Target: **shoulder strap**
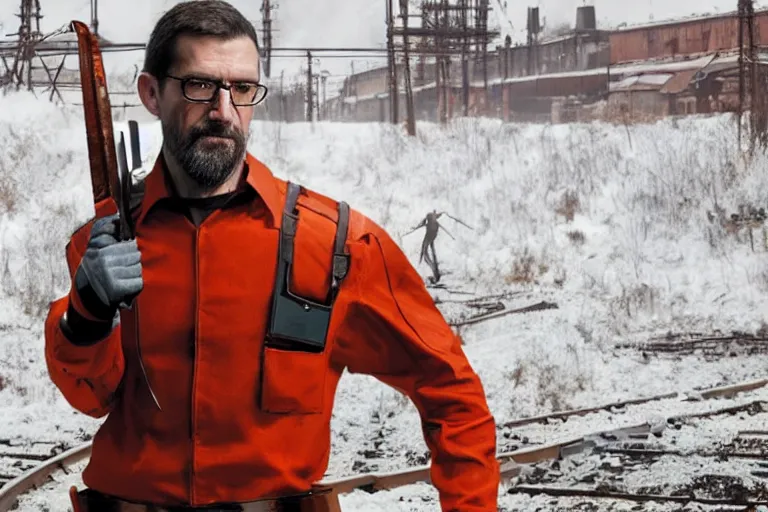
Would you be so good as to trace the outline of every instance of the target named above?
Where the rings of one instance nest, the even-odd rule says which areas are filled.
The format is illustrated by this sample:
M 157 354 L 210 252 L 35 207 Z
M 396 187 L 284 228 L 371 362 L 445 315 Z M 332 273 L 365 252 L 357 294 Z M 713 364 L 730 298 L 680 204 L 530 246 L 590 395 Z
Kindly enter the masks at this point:
M 348 273 L 350 257 L 345 248 L 348 234 L 349 216 L 349 206 L 342 201 L 337 204 L 339 212 L 334 244 L 334 250 L 332 262 L 331 300 L 334 299 L 342 282 Z M 298 219 L 298 211 L 296 207 L 301 189 L 299 185 L 289 181 L 282 219 L 280 253 L 280 257 L 285 264 L 291 265 L 293 261 L 294 243 Z
M 332 294 L 335 296 L 341 283 L 348 273 L 350 256 L 345 250 L 345 246 L 348 234 L 349 214 L 349 208 L 346 202 L 340 201 L 338 205 L 339 214 L 335 240 L 332 274 Z
M 280 258 L 288 265 L 293 264 L 294 242 L 298 218 L 298 212 L 296 208 L 299 194 L 301 190 L 300 186 L 294 183 L 288 182 L 288 187 L 286 200 L 282 217 L 281 230 Z

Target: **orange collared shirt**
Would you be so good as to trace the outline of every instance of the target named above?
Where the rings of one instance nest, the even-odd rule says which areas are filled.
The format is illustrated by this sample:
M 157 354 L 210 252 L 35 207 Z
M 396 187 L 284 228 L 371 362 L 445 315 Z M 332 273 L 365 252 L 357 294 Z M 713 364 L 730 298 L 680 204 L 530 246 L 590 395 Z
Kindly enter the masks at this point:
M 87 486 L 124 499 L 166 505 L 239 502 L 308 491 L 325 473 L 330 453 L 330 422 L 335 391 L 343 370 L 371 375 L 407 394 L 419 410 L 432 460 L 431 476 L 445 511 L 496 512 L 499 480 L 494 423 L 480 381 L 468 362 L 457 339 L 434 304 L 422 280 L 394 241 L 371 220 L 352 209 L 347 247 L 352 264 L 336 301 L 324 352 L 320 353 L 285 351 L 263 346 L 276 268 L 279 228 L 287 185 L 249 154 L 247 184 L 256 191 L 253 200 L 215 211 L 196 227 L 174 203 L 161 157 L 146 179 L 143 202 L 135 213 L 136 235 L 142 258 L 144 286 L 132 311 L 121 310 L 120 326 L 94 346 L 77 346 L 66 339 L 59 323 L 71 300 L 67 295 L 52 303 L 46 323 L 46 359 L 50 376 L 72 406 L 87 415 L 106 418 L 94 438 L 91 460 L 82 477 Z M 292 285 L 297 294 L 318 300 L 326 296 L 337 217 L 335 201 L 310 191 L 300 197 Z M 88 243 L 91 221 L 73 235 L 66 251 L 70 273 L 73 277 Z M 109 199 L 96 207 L 99 218 L 117 210 Z M 162 409 L 157 409 L 140 366 L 139 351 L 150 384 Z

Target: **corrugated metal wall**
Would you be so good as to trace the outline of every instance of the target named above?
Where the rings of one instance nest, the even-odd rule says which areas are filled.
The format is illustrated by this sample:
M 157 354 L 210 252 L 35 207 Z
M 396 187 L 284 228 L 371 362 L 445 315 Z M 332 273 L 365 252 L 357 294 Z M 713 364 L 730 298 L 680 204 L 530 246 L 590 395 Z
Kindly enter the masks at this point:
M 700 53 L 712 53 L 718 51 L 734 49 L 738 47 L 738 17 L 734 15 L 727 17 L 706 19 L 675 24 L 652 26 L 642 28 L 612 32 L 609 37 L 611 50 L 611 64 Z M 759 44 L 764 45 L 768 44 L 768 12 L 756 13 L 757 34 Z

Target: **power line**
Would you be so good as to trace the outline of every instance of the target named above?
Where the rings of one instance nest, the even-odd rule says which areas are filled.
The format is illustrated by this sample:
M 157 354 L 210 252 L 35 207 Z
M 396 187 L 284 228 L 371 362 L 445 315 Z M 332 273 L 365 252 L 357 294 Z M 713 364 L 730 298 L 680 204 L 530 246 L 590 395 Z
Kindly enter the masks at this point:
M 387 48 L 368 47 L 279 47 L 271 49 L 271 53 L 284 54 L 296 53 L 296 55 L 279 55 L 285 58 L 305 58 L 307 50 L 314 54 L 321 53 L 336 54 L 338 55 L 324 55 L 323 58 L 351 58 L 363 57 L 367 55 L 378 57 L 386 57 L 388 52 Z M 77 48 L 76 43 L 45 42 L 35 46 L 36 53 L 45 56 L 56 56 L 77 54 Z M 117 43 L 103 42 L 100 46 L 102 53 L 117 52 L 146 51 L 146 43 Z M 409 53 L 420 56 L 451 55 L 459 55 L 459 50 L 443 49 L 433 49 L 429 50 L 413 47 L 408 49 Z M 0 43 L 0 55 L 17 51 L 21 48 L 17 43 L 5 44 Z M 399 53 L 404 53 L 404 49 L 396 46 L 395 51 Z

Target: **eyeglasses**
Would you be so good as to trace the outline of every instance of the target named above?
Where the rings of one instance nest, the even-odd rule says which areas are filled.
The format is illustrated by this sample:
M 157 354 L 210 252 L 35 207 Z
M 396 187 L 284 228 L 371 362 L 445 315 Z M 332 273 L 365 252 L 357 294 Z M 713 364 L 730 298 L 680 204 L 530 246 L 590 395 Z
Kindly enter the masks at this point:
M 236 106 L 253 106 L 258 104 L 263 101 L 266 96 L 268 91 L 267 87 L 259 83 L 246 81 L 227 82 L 220 80 L 192 77 L 183 78 L 170 75 L 165 75 L 166 77 L 180 81 L 183 94 L 188 101 L 200 103 L 207 103 L 212 101 L 221 89 L 229 90 L 232 103 Z

